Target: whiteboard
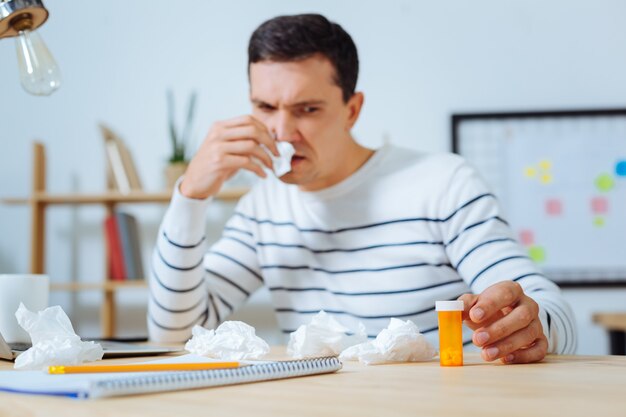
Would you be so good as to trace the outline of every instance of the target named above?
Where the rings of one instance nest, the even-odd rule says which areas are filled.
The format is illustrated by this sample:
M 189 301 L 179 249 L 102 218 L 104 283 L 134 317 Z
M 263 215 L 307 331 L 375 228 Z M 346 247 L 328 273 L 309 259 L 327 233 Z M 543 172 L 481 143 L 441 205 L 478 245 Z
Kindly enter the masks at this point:
M 497 197 L 503 210 L 503 216 L 510 224 L 518 240 L 527 251 L 529 257 L 538 264 L 548 278 L 562 284 L 626 284 L 626 109 L 598 111 L 471 114 L 453 115 L 453 150 L 466 158 L 482 175 Z

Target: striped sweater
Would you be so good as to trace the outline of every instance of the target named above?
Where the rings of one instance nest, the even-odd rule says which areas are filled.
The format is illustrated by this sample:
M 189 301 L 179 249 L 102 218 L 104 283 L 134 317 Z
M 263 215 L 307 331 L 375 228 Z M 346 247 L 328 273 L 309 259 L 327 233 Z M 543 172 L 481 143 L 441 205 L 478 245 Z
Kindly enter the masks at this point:
M 544 277 L 514 238 L 511 229 L 503 219 L 496 199 L 474 170 L 461 157 L 451 154 L 425 154 L 391 146 L 383 146 L 360 169 L 338 184 L 316 192 L 303 192 L 274 178 L 261 181 L 242 199 L 224 228 L 222 237 L 207 250 L 205 238 L 205 215 L 211 200 L 191 200 L 180 194 L 177 187 L 160 229 L 151 267 L 148 324 L 150 338 L 159 341 L 185 341 L 196 323 L 212 329 L 244 303 L 251 294 L 262 286 L 268 287 L 281 331 L 288 333 L 309 322 L 313 315 L 323 309 L 348 328 L 356 330 L 360 321 L 365 325 L 369 337 L 375 337 L 393 317 L 412 320 L 434 345 L 439 345 L 435 300 L 453 300 L 467 292 L 479 293 L 501 280 L 517 281 L 540 306 L 540 318 L 549 343 L 549 353 L 571 353 L 575 351 L 576 339 L 572 313 L 556 285 Z M 471 344 L 471 330 L 465 328 L 464 343 Z

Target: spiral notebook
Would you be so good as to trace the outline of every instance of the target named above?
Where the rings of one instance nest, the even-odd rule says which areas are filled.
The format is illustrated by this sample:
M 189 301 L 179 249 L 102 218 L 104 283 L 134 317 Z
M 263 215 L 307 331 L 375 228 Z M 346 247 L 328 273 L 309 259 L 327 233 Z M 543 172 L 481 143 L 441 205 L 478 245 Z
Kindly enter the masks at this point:
M 195 371 L 156 372 L 96 374 L 49 375 L 41 371 L 0 371 L 0 391 L 18 393 L 63 396 L 86 399 L 193 389 L 290 378 L 336 372 L 343 366 L 336 356 L 316 358 L 286 361 L 261 362 L 238 368 Z

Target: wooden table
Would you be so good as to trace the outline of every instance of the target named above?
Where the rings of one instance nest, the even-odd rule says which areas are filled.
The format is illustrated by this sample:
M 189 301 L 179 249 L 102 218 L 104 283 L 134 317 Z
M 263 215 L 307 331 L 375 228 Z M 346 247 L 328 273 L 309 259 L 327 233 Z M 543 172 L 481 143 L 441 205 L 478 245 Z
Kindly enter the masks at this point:
M 347 361 L 342 370 L 332 374 L 235 386 L 95 400 L 87 400 L 0 393 L 0 417 L 49 416 L 77 417 L 168 416 L 252 416 L 256 417 L 273 416 L 370 416 L 383 417 L 402 416 L 499 417 L 506 416 L 543 417 L 548 416 L 571 417 L 592 415 L 605 417 L 626 416 L 626 357 L 610 356 L 550 356 L 543 363 L 530 365 L 506 365 L 485 363 L 476 355 L 467 355 L 465 367 L 441 368 L 438 362 L 369 366 Z M 12 363 L 0 361 L 0 370 L 11 368 Z M 284 349 L 274 349 L 274 357 L 283 357 Z
M 593 321 L 603 327 L 608 331 L 610 340 L 610 352 L 614 355 L 626 355 L 626 313 L 597 313 L 593 315 Z

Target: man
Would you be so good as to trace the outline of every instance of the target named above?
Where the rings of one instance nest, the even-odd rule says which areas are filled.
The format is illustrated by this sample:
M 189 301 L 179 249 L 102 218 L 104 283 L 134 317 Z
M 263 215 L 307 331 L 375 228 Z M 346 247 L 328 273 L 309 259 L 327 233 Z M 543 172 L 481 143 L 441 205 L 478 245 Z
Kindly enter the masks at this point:
M 360 114 L 365 96 L 355 90 L 358 72 L 357 50 L 351 38 L 341 27 L 318 15 L 281 16 L 263 23 L 252 35 L 249 46 L 249 79 L 253 113 L 214 124 L 176 189 L 161 228 L 153 258 L 148 324 L 151 339 L 165 341 L 188 340 L 193 324 L 214 327 L 242 304 L 252 292 L 264 285 L 269 288 L 279 324 L 285 333 L 292 331 L 323 309 L 349 328 L 356 329 L 359 321 L 365 324 L 369 337 L 375 337 L 393 316 L 414 321 L 432 342 L 437 344 L 436 300 L 462 299 L 465 303 L 465 344 L 474 343 L 488 362 L 499 359 L 508 364 L 541 361 L 547 352 L 570 353 L 575 350 L 576 339 L 570 310 L 554 284 L 542 276 L 513 238 L 507 223 L 501 218 L 495 197 L 462 158 L 451 154 L 428 155 L 386 145 L 375 151 L 359 145 L 350 133 Z M 221 239 L 206 252 L 204 236 L 205 211 L 225 181 L 242 168 L 264 178 L 240 202 Z M 265 173 L 261 166 L 273 168 L 267 150 L 277 155 L 276 141 L 287 141 L 296 148 L 290 171 L 279 179 Z

